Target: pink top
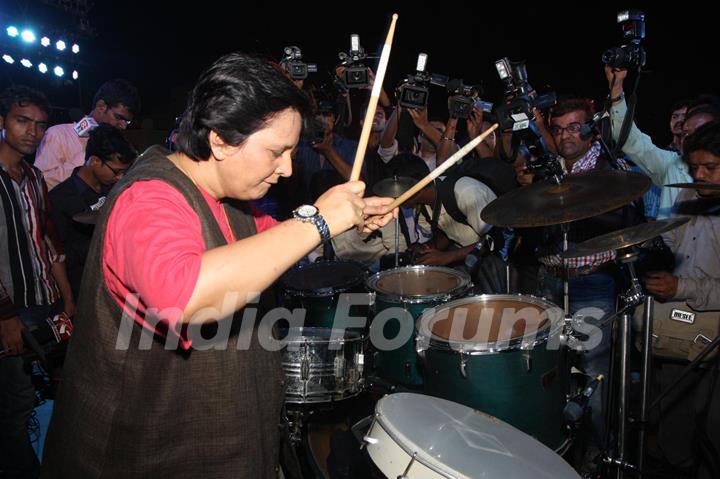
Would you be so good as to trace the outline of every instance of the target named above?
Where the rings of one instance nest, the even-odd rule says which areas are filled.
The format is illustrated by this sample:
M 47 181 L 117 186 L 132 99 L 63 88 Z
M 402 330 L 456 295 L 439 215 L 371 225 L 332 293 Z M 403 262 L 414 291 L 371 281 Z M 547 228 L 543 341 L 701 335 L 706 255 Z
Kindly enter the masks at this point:
M 108 290 L 119 305 L 141 325 L 154 333 L 163 334 L 164 328 L 156 328 L 155 324 L 145 320 L 146 312 L 152 312 L 167 326 L 167 331 L 180 331 L 179 321 L 195 287 L 199 274 L 202 254 L 206 250 L 199 219 L 182 194 L 170 185 L 159 180 L 137 182 L 124 191 L 117 200 L 108 221 L 104 243 L 103 272 Z M 204 191 L 200 190 L 212 212 L 225 238 L 229 243 L 234 241 L 221 201 L 215 200 Z M 276 220 L 253 208 L 257 231 L 262 232 L 277 224 Z M 192 345 L 187 338 L 181 337 L 181 346 L 187 349 Z

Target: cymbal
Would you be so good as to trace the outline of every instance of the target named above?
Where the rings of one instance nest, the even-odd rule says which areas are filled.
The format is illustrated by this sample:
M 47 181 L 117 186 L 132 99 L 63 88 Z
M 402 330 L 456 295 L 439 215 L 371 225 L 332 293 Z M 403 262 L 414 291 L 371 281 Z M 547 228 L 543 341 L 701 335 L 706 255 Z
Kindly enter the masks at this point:
M 389 177 L 378 182 L 374 185 L 372 190 L 375 195 L 386 197 L 396 198 L 400 196 L 412 187 L 417 181 L 412 178 L 400 176 Z
M 606 251 L 623 249 L 627 247 L 645 242 L 663 233 L 676 228 L 689 221 L 691 217 L 678 217 L 641 224 L 599 236 L 583 242 L 563 253 L 561 256 L 565 258 L 571 258 L 581 256 L 586 256 Z
M 90 210 L 88 211 L 84 211 L 76 214 L 72 216 L 73 221 L 83 224 L 88 224 L 92 225 L 96 224 L 99 215 L 99 211 Z
M 493 201 L 484 208 L 481 214 L 482 219 L 489 224 L 502 227 L 537 227 L 561 224 L 588 218 L 612 211 L 625 205 L 644 194 L 651 187 L 651 181 L 647 176 L 637 172 L 609 170 L 595 170 L 586 172 L 564 176 L 560 185 L 550 180 L 546 180 L 512 190 Z
M 664 187 L 682 188 L 686 188 L 698 190 L 707 190 L 720 191 L 720 184 L 714 183 L 696 182 L 691 183 L 683 183 L 669 184 Z

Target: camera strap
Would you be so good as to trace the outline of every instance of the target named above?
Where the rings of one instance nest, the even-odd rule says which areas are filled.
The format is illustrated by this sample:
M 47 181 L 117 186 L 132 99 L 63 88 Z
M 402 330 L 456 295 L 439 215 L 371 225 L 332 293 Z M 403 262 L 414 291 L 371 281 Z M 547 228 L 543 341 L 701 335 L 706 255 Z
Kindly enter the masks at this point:
M 641 70 L 638 70 L 638 74 L 636 77 L 632 92 L 627 99 L 627 111 L 620 132 L 617 143 L 613 151 L 613 157 L 617 158 L 627 140 L 634 119 L 637 100 L 637 91 L 641 74 Z

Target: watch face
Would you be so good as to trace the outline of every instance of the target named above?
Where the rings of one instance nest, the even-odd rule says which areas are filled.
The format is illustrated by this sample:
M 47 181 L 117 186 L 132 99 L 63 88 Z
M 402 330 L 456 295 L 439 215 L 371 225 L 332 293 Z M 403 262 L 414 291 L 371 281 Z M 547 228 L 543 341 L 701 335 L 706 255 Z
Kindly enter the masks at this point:
M 311 205 L 301 205 L 297 210 L 298 217 L 299 216 L 305 218 L 309 218 L 314 216 L 318 213 L 318 209 L 315 206 Z

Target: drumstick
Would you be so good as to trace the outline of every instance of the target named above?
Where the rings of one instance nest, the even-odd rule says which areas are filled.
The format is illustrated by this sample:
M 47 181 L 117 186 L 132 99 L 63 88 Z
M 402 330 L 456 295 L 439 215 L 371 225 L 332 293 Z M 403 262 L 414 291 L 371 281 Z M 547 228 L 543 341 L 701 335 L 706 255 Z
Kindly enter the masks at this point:
M 411 188 L 400 196 L 392 203 L 388 207 L 388 211 L 391 211 L 402 204 L 422 189 L 456 163 L 474 148 L 497 128 L 499 124 L 495 123 L 483 133 L 472 140 L 460 149 L 448 159 L 424 178 L 422 179 Z
M 350 178 L 350 182 L 359 180 L 366 150 L 379 97 L 388 63 L 396 22 L 398 18 L 398 14 L 393 14 L 392 19 L 381 55 L 378 68 L 371 93 L 360 138 L 357 149 Z

